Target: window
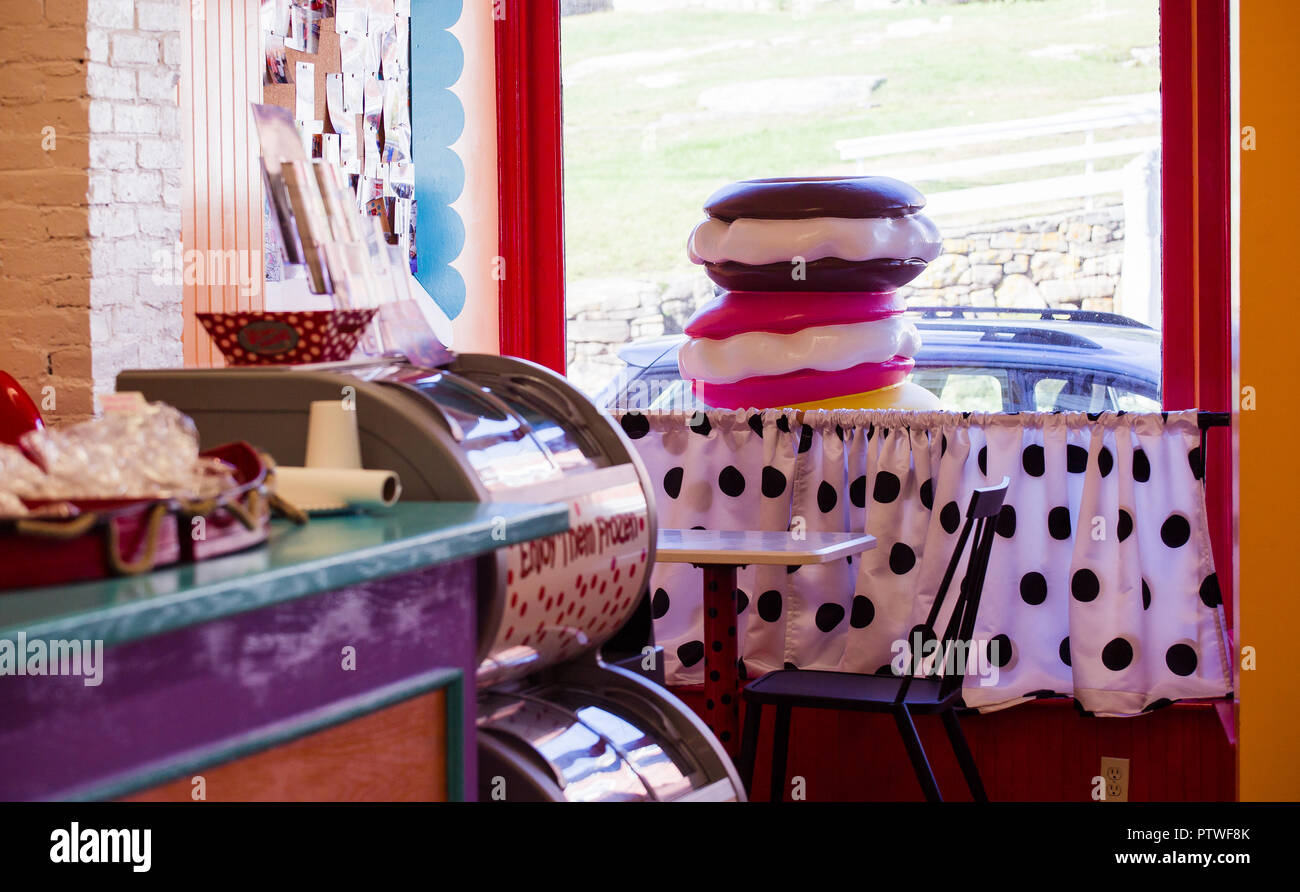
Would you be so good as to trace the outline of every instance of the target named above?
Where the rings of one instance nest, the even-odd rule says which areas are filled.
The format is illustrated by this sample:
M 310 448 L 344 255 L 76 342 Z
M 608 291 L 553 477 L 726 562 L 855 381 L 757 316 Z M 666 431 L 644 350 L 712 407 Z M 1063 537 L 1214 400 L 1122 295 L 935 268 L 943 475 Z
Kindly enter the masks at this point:
M 710 192 L 728 182 L 753 176 L 882 173 L 910 181 L 928 195 L 927 211 L 945 235 L 945 252 L 903 292 L 910 307 L 966 307 L 972 311 L 954 325 L 1007 336 L 1040 333 L 1036 351 L 1065 364 L 1071 356 L 1051 335 L 1078 337 L 1109 348 L 1115 334 L 1145 331 L 1147 344 L 1123 346 L 1141 359 L 1158 400 L 1161 377 L 1159 0 L 1056 0 L 1040 3 L 975 2 L 956 5 L 890 5 L 839 0 L 803 0 L 766 4 L 662 0 L 561 3 L 563 86 L 568 365 L 570 377 L 589 393 L 607 395 L 625 347 L 656 338 L 683 340 L 682 325 L 715 292 L 712 284 L 686 256 L 685 243 Z M 1039 400 L 992 388 L 923 373 L 926 368 L 965 364 L 1002 383 L 1018 360 L 1013 345 L 971 341 L 955 356 L 954 335 L 922 329 L 915 382 L 943 382 L 935 392 L 948 408 L 981 409 L 1001 395 L 1004 411 L 1033 410 Z M 1044 320 L 1032 308 L 1064 311 Z

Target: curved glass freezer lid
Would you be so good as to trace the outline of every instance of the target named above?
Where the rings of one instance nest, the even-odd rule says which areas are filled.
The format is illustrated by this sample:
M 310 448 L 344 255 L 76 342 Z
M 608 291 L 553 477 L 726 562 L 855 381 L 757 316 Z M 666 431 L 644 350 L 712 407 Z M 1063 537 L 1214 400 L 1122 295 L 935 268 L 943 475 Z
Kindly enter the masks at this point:
M 604 466 L 607 462 L 570 429 L 566 423 L 549 415 L 540 407 L 524 404 L 511 393 L 499 398 L 493 391 L 455 373 L 407 367 L 393 370 L 384 380 L 418 392 L 434 407 L 485 487 L 491 490 L 511 489 L 561 477 L 567 472 Z
M 532 748 L 543 760 L 570 800 L 617 799 L 671 799 L 689 792 L 702 774 L 687 753 L 640 728 L 609 705 L 592 700 L 590 693 L 553 688 L 544 692 L 519 693 L 489 692 L 479 697 L 479 732 L 489 730 L 514 736 Z

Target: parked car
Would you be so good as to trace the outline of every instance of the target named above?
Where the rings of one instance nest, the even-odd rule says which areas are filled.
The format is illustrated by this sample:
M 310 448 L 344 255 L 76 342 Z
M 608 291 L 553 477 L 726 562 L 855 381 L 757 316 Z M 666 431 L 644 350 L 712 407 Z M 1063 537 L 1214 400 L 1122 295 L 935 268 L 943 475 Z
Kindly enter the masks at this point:
M 1152 411 L 1161 408 L 1161 339 L 1157 330 L 1118 314 L 1091 311 L 956 307 L 908 308 L 923 338 L 912 380 L 938 396 L 944 409 L 998 412 L 1035 411 Z M 595 402 L 609 409 L 682 409 L 709 408 L 691 394 L 690 383 L 681 379 L 676 356 L 686 337 L 679 334 L 636 341 L 618 351 L 626 366 L 600 393 Z

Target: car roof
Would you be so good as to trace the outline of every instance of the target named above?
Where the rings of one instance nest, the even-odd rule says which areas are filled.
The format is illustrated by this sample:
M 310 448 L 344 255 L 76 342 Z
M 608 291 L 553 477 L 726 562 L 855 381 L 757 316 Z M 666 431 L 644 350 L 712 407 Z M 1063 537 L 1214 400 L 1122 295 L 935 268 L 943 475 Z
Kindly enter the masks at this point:
M 1106 314 L 1081 313 L 1075 318 L 982 318 L 950 318 L 910 312 L 922 336 L 922 347 L 916 358 L 923 365 L 970 365 L 982 355 L 995 358 L 998 366 L 1083 368 L 1136 378 L 1158 386 L 1161 373 L 1160 332 L 1146 326 Z M 628 365 L 643 368 L 675 366 L 677 351 L 686 338 L 683 333 L 640 341 L 624 346 L 618 354 Z

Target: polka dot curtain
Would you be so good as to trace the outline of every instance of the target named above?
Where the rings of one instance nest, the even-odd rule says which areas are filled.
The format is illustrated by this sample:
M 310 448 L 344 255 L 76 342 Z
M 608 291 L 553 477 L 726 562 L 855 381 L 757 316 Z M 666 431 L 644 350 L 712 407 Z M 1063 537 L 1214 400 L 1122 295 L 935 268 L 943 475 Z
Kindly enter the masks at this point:
M 975 632 L 985 658 L 999 670 L 966 678 L 966 705 L 989 710 L 1044 696 L 1072 696 L 1084 710 L 1103 715 L 1132 715 L 1181 699 L 1225 696 L 1231 689 L 1224 616 L 1208 538 L 1196 413 L 1003 415 L 877 411 L 807 412 L 715 412 L 626 414 L 620 419 L 655 480 L 660 527 L 869 532 L 878 538 L 878 548 L 842 562 L 800 567 L 749 567 L 739 571 L 737 598 L 742 674 L 751 678 L 782 666 L 870 673 L 886 668 L 910 629 L 925 618 L 957 538 L 972 489 L 1010 478 Z M 668 654 L 667 678 L 672 685 L 703 682 L 701 571 L 688 565 L 658 564 L 650 582 L 656 637 Z

